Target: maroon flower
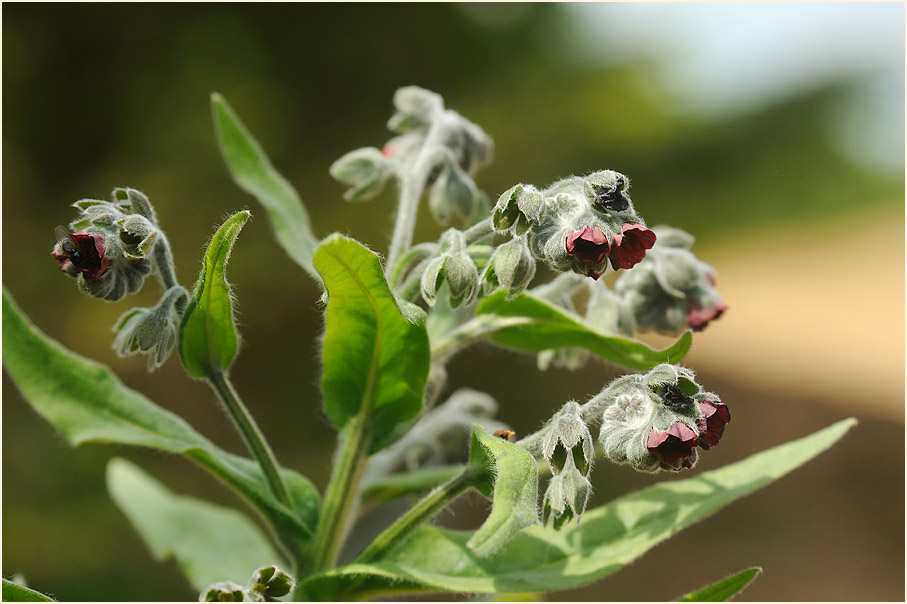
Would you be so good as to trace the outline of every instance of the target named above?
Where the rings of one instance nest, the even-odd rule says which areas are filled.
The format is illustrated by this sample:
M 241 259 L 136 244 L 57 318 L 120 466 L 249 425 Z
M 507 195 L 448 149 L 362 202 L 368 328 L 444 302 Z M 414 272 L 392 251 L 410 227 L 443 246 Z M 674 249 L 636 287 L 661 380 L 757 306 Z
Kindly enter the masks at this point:
M 717 445 L 721 438 L 726 425 L 730 422 L 730 415 L 728 407 L 724 404 L 717 401 L 704 400 L 699 402 L 699 408 L 701 416 L 697 421 L 697 427 L 699 431 L 699 446 L 707 450 L 713 446 Z
M 630 269 L 644 258 L 647 250 L 652 248 L 656 240 L 656 233 L 637 223 L 625 223 L 622 227 L 622 234 L 614 236 L 613 243 L 609 254 L 612 267 L 616 270 L 621 269 Z
M 587 226 L 581 231 L 573 231 L 567 235 L 565 245 L 568 254 L 584 265 L 586 275 L 598 280 L 605 268 L 598 269 L 607 259 L 610 246 L 606 235 L 598 226 Z
M 728 307 L 722 302 L 718 302 L 713 305 L 702 305 L 698 303 L 692 302 L 688 305 L 687 323 L 693 331 L 700 331 L 704 329 L 710 321 L 718 319 L 725 311 Z
M 676 422 L 665 431 L 654 430 L 649 434 L 646 444 L 648 451 L 659 457 L 665 465 L 671 465 L 678 460 L 684 460 L 692 455 L 695 447 L 700 443 L 695 431 L 682 422 Z M 685 468 L 690 464 L 684 463 Z
M 109 265 L 109 258 L 105 257 L 106 245 L 102 235 L 81 232 L 73 234 L 67 233 L 52 252 L 52 256 L 58 261 L 60 270 L 75 275 L 67 269 L 72 266 L 81 271 L 86 280 L 96 279 L 104 273 Z

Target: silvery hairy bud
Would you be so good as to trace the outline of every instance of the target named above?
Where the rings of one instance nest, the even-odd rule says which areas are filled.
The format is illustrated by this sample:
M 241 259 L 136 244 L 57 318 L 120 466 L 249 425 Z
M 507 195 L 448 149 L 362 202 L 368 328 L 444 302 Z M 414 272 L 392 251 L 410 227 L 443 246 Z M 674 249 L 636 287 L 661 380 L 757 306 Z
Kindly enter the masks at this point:
M 628 180 L 624 175 L 606 169 L 583 177 L 569 177 L 556 182 L 542 191 L 546 207 L 543 220 L 530 230 L 530 247 L 535 255 L 557 270 L 570 270 L 597 280 L 605 272 L 609 263 L 614 270 L 631 268 L 642 259 L 655 242 L 655 234 L 646 227 L 635 211 L 627 193 Z
M 471 177 L 457 164 L 445 161 L 442 170 L 430 189 L 428 202 L 430 210 L 436 222 L 443 226 L 447 226 L 454 222 L 458 224 L 468 224 L 477 215 L 480 195 Z
M 546 524 L 552 518 L 555 530 L 559 530 L 565 523 L 575 517 L 578 523 L 587 505 L 591 491 L 591 482 L 573 464 L 572 460 L 568 460 L 568 464 L 560 474 L 552 476 L 543 499 L 542 522 Z
M 521 236 L 533 226 L 539 223 L 545 211 L 545 204 L 541 193 L 533 185 L 517 184 L 502 194 L 498 199 L 492 213 L 492 223 L 495 230 L 500 233 L 510 232 L 516 236 Z
M 232 582 L 226 581 L 213 584 L 200 593 L 199 602 L 237 602 L 244 601 L 244 591 L 242 587 Z
M 189 298 L 188 292 L 182 287 L 177 285 L 169 289 L 153 308 L 133 308 L 119 318 L 113 329 L 117 334 L 113 342 L 113 347 L 121 357 L 141 353 L 149 355 L 148 365 L 150 371 L 162 365 L 173 349 L 177 335 L 177 325 Z
M 429 305 L 433 306 L 436 297 L 444 283 L 448 286 L 449 303 L 452 309 L 464 305 L 468 305 L 474 300 L 478 290 L 478 269 L 467 251 L 463 233 L 454 229 L 449 229 L 441 238 L 439 245 L 440 255 L 428 263 L 421 280 L 421 288 L 422 296 Z
M 153 209 L 145 196 L 134 189 L 114 189 L 112 202 L 85 199 L 72 204 L 80 210 L 80 216 L 67 228 L 60 226 L 54 230 L 57 242 L 51 254 L 59 264 L 60 270 L 77 279 L 80 288 L 95 297 L 113 301 L 118 300 L 128 293 L 135 293 L 152 270 L 152 261 L 148 258 L 160 235 Z
M 354 150 L 346 154 L 334 162 L 329 169 L 331 176 L 337 180 L 352 187 L 344 193 L 344 198 L 349 201 L 364 201 L 372 198 L 380 194 L 386 183 L 393 174 L 393 164 L 378 148 L 368 147 Z
M 295 584 L 291 576 L 275 565 L 269 565 L 260 568 L 254 573 L 247 587 L 247 591 L 250 601 L 276 601 L 277 598 L 287 595 L 292 589 Z
M 551 418 L 545 428 L 544 436 L 541 443 L 541 453 L 551 467 L 553 474 L 558 475 L 566 466 L 572 466 L 580 471 L 583 476 L 589 474 L 594 456 L 593 440 L 588 427 L 582 417 L 580 405 L 574 401 L 569 401 Z
M 427 128 L 431 122 L 444 108 L 443 100 L 440 95 L 417 86 L 406 86 L 398 89 L 394 94 L 393 103 L 397 110 L 389 120 L 387 125 L 388 129 L 394 132 L 403 133 L 415 130 Z
M 599 439 L 606 457 L 617 463 L 626 463 L 638 470 L 653 473 L 662 470 L 679 470 L 693 467 L 698 461 L 698 447 L 708 449 L 717 445 L 730 418 L 728 409 L 715 394 L 702 391 L 690 369 L 663 363 L 644 375 L 631 375 L 616 379 L 596 398 L 605 405 Z
M 704 329 L 710 321 L 717 319 L 724 313 L 727 307 L 715 287 L 715 271 L 711 266 L 701 261 L 689 250 L 693 242 L 693 237 L 678 229 L 660 226 L 654 229 L 658 236 L 658 243 L 635 269 L 620 276 L 615 284 L 617 294 L 623 298 L 633 311 L 637 325 L 642 330 L 653 329 L 661 333 L 675 335 L 688 328 L 698 331 Z
M 485 293 L 489 294 L 498 289 L 504 289 L 507 293 L 507 299 L 511 299 L 522 293 L 532 280 L 535 274 L 536 266 L 535 260 L 529 250 L 524 238 L 515 238 L 497 247 L 486 267 L 483 276 L 483 286 Z

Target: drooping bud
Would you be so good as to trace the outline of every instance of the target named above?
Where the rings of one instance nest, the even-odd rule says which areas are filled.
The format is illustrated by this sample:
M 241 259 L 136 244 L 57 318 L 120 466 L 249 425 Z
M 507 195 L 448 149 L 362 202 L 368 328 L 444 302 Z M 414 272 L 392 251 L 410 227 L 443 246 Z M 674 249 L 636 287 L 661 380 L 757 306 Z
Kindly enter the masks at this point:
M 441 112 L 444 107 L 443 100 L 438 94 L 417 86 L 406 86 L 398 89 L 394 94 L 393 103 L 397 110 L 389 120 L 387 125 L 388 129 L 394 132 L 403 133 L 414 130 L 427 128 L 434 116 Z
M 286 595 L 292 590 L 294 583 L 291 576 L 275 565 L 270 565 L 262 567 L 255 571 L 248 585 L 247 590 L 250 601 L 275 601 L 275 599 Z
M 117 334 L 113 342 L 113 347 L 121 357 L 141 353 L 149 355 L 148 363 L 149 371 L 153 371 L 165 361 L 173 349 L 176 340 L 179 317 L 189 298 L 188 292 L 182 286 L 174 286 L 164 294 L 158 304 L 151 308 L 133 308 L 119 318 L 113 329 Z
M 493 210 L 492 223 L 495 230 L 500 233 L 511 232 L 516 236 L 521 236 L 532 226 L 539 223 L 545 211 L 545 204 L 541 193 L 533 185 L 518 184 L 505 192 L 499 197 Z
M 449 164 L 441 171 L 440 175 L 431 187 L 429 194 L 429 208 L 436 221 L 443 226 L 447 226 L 454 222 L 461 224 L 467 224 L 477 215 L 479 194 L 471 177 L 457 165 Z
M 434 305 L 435 299 L 444 284 L 448 286 L 448 299 L 452 308 L 472 303 L 478 292 L 479 279 L 477 267 L 467 252 L 463 233 L 454 229 L 449 229 L 442 236 L 439 242 L 439 256 L 430 261 L 422 276 L 420 285 L 423 298 L 430 306 Z
M 393 171 L 391 162 L 381 151 L 373 147 L 367 147 L 354 150 L 346 154 L 334 162 L 329 169 L 331 176 L 337 180 L 352 187 L 344 193 L 344 198 L 349 201 L 364 201 L 372 198 L 380 194 Z
M 615 283 L 616 293 L 623 298 L 633 311 L 638 328 L 644 330 L 653 329 L 661 333 L 675 335 L 688 328 L 698 331 L 704 329 L 709 322 L 720 317 L 727 308 L 714 286 L 716 273 L 712 267 L 696 258 L 688 248 L 692 243 L 692 237 L 680 230 L 658 226 L 655 230 L 660 242 L 650 250 L 643 261 L 632 271 L 622 274 Z
M 227 581 L 213 584 L 200 593 L 199 602 L 237 602 L 244 601 L 244 592 L 242 587 L 232 582 Z
M 559 530 L 565 523 L 575 517 L 578 523 L 587 505 L 591 492 L 591 484 L 587 477 L 574 465 L 572 459 L 568 458 L 567 464 L 561 472 L 552 476 L 543 499 L 542 522 L 546 524 L 552 519 L 555 530 Z
M 524 238 L 515 238 L 497 247 L 486 267 L 483 277 L 483 285 L 485 293 L 488 294 L 500 288 L 504 289 L 507 293 L 507 299 L 511 299 L 522 293 L 532 280 L 536 269 L 535 260 L 530 252 Z
M 568 401 L 548 423 L 545 434 L 541 444 L 541 453 L 551 467 L 554 474 L 559 474 L 566 466 L 571 465 L 579 470 L 584 476 L 589 473 L 594 456 L 593 440 L 587 425 L 582 418 L 580 406 L 574 401 Z

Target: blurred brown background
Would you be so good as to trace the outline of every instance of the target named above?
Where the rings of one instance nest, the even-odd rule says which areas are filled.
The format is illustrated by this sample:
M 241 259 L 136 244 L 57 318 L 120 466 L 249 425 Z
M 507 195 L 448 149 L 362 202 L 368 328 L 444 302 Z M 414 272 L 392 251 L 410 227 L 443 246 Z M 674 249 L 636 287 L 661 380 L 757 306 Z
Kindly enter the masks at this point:
M 317 336 L 322 328 L 315 286 L 274 242 L 261 208 L 232 183 L 216 149 L 208 105 L 210 92 L 223 93 L 306 201 L 319 235 L 341 230 L 383 251 L 392 228 L 393 194 L 365 204 L 347 204 L 326 169 L 343 152 L 384 143 L 394 89 L 413 83 L 441 93 L 448 105 L 482 126 L 496 142 L 495 162 L 476 179 L 492 198 L 518 181 L 543 185 L 570 174 L 611 167 L 632 177 L 634 204 L 650 225 L 669 223 L 696 234 L 698 256 L 716 267 L 729 312 L 696 339 L 686 363 L 732 407 L 733 420 L 720 447 L 706 455 L 696 472 L 728 463 L 854 415 L 861 422 L 838 446 L 795 473 L 677 536 L 611 577 L 582 589 L 549 595 L 558 600 L 667 600 L 755 564 L 765 570 L 740 600 L 904 600 L 904 4 L 781 4 L 754 5 L 496 4 L 63 5 L 7 4 L 3 12 L 3 283 L 41 329 L 77 352 L 108 364 L 131 386 L 180 414 L 225 449 L 243 449 L 207 387 L 186 377 L 175 358 L 150 376 L 142 358 L 118 359 L 110 347 L 110 326 L 127 308 L 152 304 L 160 291 L 152 280 L 134 297 L 110 305 L 85 297 L 54 267 L 52 227 L 72 220 L 71 202 L 84 197 L 106 198 L 114 186 L 134 186 L 148 193 L 171 239 L 182 283 L 193 283 L 206 240 L 224 215 L 248 206 L 256 217 L 244 230 L 229 266 L 245 343 L 231 373 L 283 463 L 325 485 L 334 436 L 318 404 Z M 239 506 L 241 502 L 187 461 L 146 451 L 97 445 L 72 449 L 28 407 L 3 375 L 3 576 L 23 573 L 29 585 L 67 600 L 195 600 L 173 562 L 156 563 L 104 491 L 104 465 L 113 454 L 132 458 L 180 492 Z M 534 359 L 486 346 L 451 363 L 451 386 L 471 385 L 497 397 L 502 418 L 523 434 L 534 429 L 568 398 L 586 399 L 616 373 L 596 363 L 578 372 L 534 370 Z M 657 479 L 600 463 L 592 478 L 599 504 Z M 467 500 L 447 522 L 474 526 L 482 518 L 483 504 Z M 416 239 L 434 239 L 439 231 L 422 212 Z

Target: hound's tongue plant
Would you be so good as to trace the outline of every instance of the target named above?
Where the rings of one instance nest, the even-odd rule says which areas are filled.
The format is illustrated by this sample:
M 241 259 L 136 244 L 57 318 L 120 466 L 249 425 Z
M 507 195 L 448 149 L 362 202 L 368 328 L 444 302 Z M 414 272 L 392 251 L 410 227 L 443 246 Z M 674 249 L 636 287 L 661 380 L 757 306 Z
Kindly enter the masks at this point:
M 58 227 L 52 257 L 83 293 L 109 301 L 137 291 L 151 272 L 161 279 L 161 299 L 152 307 L 127 310 L 114 324 L 114 348 L 121 356 L 143 354 L 154 371 L 176 351 L 188 375 L 208 383 L 247 447 L 250 458 L 225 453 L 176 415 L 127 387 L 109 369 L 64 348 L 32 323 L 3 290 L 3 361 L 28 403 L 72 443 L 103 442 L 137 445 L 183 455 L 242 496 L 267 530 L 238 511 L 174 493 L 131 463 L 111 459 L 106 480 L 110 494 L 158 558 L 174 557 L 202 601 L 350 600 L 436 592 L 540 592 L 569 589 L 603 578 L 677 532 L 793 470 L 832 445 L 855 423 L 852 419 L 692 478 L 662 482 L 590 510 L 590 492 L 620 463 L 642 472 L 687 471 L 743 425 L 731 424 L 731 406 L 701 385 L 692 370 L 680 364 L 691 345 L 691 333 L 717 321 L 729 308 L 716 289 L 715 271 L 692 254 L 693 237 L 670 227 L 647 228 L 629 195 L 630 178 L 611 169 L 565 178 L 546 186 L 518 183 L 491 202 L 476 182 L 477 172 L 491 162 L 494 145 L 483 129 L 447 107 L 439 95 L 417 87 L 398 89 L 388 127 L 396 135 L 381 146 L 354 149 L 331 165 L 330 174 L 349 187 L 344 198 L 365 201 L 395 183 L 400 197 L 386 258 L 346 235 L 316 236 L 298 193 L 276 170 L 224 98 L 214 94 L 211 107 L 221 152 L 236 183 L 257 199 L 271 220 L 277 242 L 322 287 L 325 328 L 320 350 L 322 410 L 338 436 L 331 477 L 321 493 L 295 469 L 282 467 L 252 415 L 268 406 L 316 402 L 244 400 L 229 375 L 239 343 L 226 267 L 250 212 L 233 213 L 211 236 L 194 288 L 179 284 L 170 247 L 148 196 L 133 188 L 114 188 L 110 201 L 81 199 L 69 227 Z M 537 357 L 541 370 L 553 364 L 574 368 L 594 360 L 627 370 L 584 401 L 547 399 L 552 416 L 537 418 L 539 430 L 520 436 L 508 427 L 522 403 L 462 388 L 447 396 L 445 364 L 477 342 L 490 342 Z M 407 496 L 413 506 L 340 566 L 337 556 L 358 516 L 371 506 Z M 474 531 L 451 531 L 431 524 L 434 515 L 469 489 L 491 500 L 488 518 Z M 754 567 L 683 597 L 687 600 L 733 597 L 761 571 Z M 414 242 L 414 226 L 423 201 L 440 228 L 435 241 Z M 636 331 L 650 329 L 678 337 L 661 351 L 634 339 Z M 8 600 L 44 598 L 41 593 L 3 579 L 3 598 Z M 620 272 L 611 290 L 602 277 L 609 269 Z

